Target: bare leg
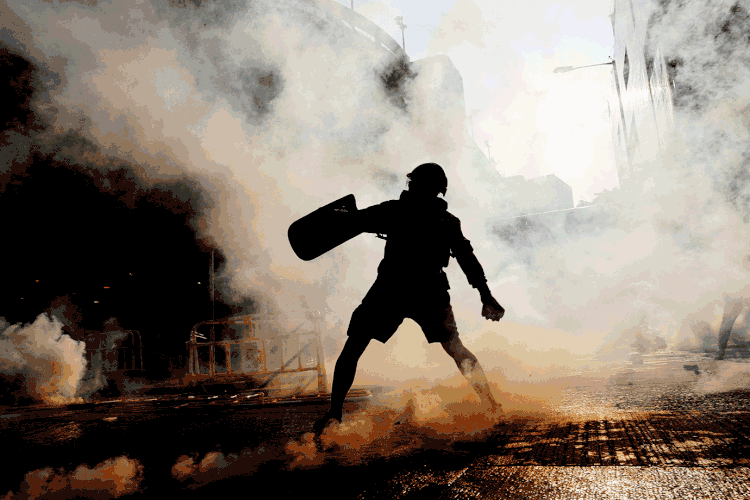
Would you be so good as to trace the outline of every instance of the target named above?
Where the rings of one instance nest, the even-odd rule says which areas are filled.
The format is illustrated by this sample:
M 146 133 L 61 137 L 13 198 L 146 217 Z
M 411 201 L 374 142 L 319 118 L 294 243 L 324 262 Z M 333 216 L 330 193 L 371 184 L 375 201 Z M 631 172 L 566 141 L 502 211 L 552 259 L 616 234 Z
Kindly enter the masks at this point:
M 448 341 L 442 343 L 443 348 L 453 359 L 461 372 L 484 402 L 488 402 L 493 410 L 498 409 L 500 406 L 496 401 L 492 393 L 488 382 L 482 368 L 477 359 L 462 343 L 457 333 L 454 333 Z
M 728 342 L 730 338 L 732 329 L 735 322 L 745 305 L 744 301 L 738 299 L 726 298 L 726 303 L 719 334 L 719 343 L 718 341 L 719 352 L 716 359 L 719 360 L 723 360 Z
M 332 419 L 340 421 L 343 413 L 343 407 L 346 396 L 353 383 L 356 373 L 357 363 L 370 341 L 370 338 L 348 337 L 344 347 L 338 358 L 336 363 L 332 385 L 331 406 L 326 415 L 315 423 L 314 428 L 314 432 L 320 434 Z
M 357 364 L 359 359 L 364 352 L 369 343 L 370 339 L 353 338 L 349 337 L 336 363 L 332 385 L 331 409 L 329 411 L 330 414 L 340 419 L 343 411 L 343 406 L 345 398 L 353 383 L 356 373 Z

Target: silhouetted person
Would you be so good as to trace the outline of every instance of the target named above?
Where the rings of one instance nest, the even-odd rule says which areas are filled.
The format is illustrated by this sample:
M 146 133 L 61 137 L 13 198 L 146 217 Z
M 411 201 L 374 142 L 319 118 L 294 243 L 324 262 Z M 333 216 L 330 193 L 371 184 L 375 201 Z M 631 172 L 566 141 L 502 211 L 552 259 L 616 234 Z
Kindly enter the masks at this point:
M 716 358 L 718 360 L 723 360 L 730 336 L 735 323 L 737 319 L 743 310 L 750 305 L 750 300 L 743 298 L 735 298 L 725 294 L 725 307 L 720 328 L 718 345 L 719 351 Z
M 410 318 L 419 324 L 429 343 L 440 342 L 483 401 L 489 403 L 493 411 L 500 408 L 492 394 L 484 373 L 476 358 L 460 340 L 450 302 L 448 278 L 442 269 L 448 266 L 451 255 L 455 257 L 471 285 L 479 291 L 483 305 L 482 316 L 497 322 L 504 314 L 504 310 L 491 294 L 482 268 L 469 242 L 462 233 L 459 219 L 447 212 L 447 202 L 437 196 L 447 192 L 447 178 L 442 168 L 433 162 L 417 166 L 409 175 L 408 190 L 403 192 L 398 200 L 388 201 L 360 211 L 356 215 L 366 232 L 385 234 L 387 239 L 384 256 L 378 268 L 378 277 L 359 306 L 354 310 L 347 333 L 348 338 L 337 361 L 334 374 L 330 409 L 326 415 L 315 423 L 314 430 L 319 435 L 331 421 L 341 421 L 345 397 L 354 380 L 358 361 L 372 338 L 384 343 L 390 339 L 405 318 Z

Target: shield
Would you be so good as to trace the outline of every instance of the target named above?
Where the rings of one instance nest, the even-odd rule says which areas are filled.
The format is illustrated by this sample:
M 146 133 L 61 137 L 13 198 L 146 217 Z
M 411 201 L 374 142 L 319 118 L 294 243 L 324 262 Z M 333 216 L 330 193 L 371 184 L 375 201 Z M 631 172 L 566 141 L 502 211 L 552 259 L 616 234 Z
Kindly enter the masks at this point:
M 306 261 L 314 259 L 362 233 L 362 229 L 358 227 L 356 214 L 358 210 L 356 206 L 356 201 L 354 195 L 350 194 L 318 209 L 292 223 L 288 231 L 288 237 L 293 250 L 298 257 Z

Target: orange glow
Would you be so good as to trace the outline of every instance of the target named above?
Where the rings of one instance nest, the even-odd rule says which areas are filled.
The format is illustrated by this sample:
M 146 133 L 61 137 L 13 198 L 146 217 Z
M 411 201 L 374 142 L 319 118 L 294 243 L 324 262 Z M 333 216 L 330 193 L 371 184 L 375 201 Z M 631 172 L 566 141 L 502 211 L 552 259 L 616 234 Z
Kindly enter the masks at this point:
M 111 287 L 107 286 L 102 287 L 105 289 L 109 289 Z

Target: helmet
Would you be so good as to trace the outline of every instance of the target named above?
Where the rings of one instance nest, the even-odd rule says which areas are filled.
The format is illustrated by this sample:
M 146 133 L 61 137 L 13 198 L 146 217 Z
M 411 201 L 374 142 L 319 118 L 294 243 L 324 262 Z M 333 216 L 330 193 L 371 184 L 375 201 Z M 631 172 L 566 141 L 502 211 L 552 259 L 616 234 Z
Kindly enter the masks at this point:
M 425 163 L 418 166 L 410 173 L 406 175 L 410 180 L 415 181 L 436 187 L 441 194 L 445 195 L 447 191 L 447 187 L 448 183 L 446 175 L 442 167 L 435 163 Z

